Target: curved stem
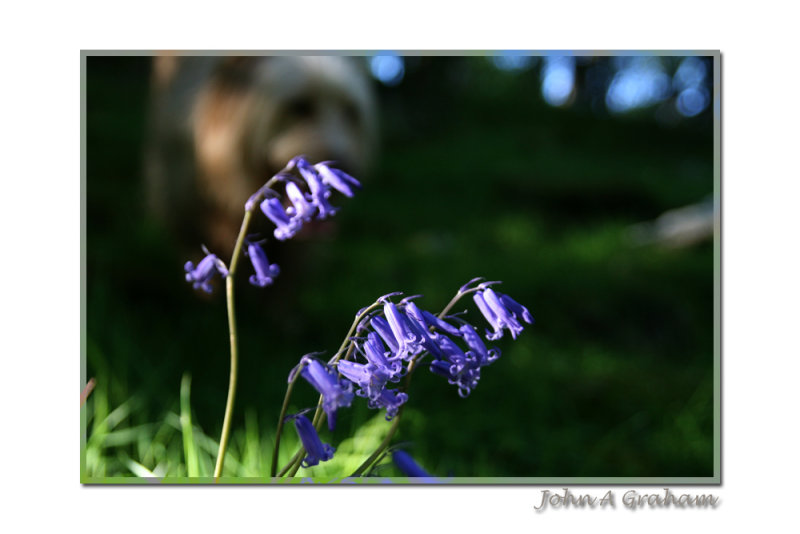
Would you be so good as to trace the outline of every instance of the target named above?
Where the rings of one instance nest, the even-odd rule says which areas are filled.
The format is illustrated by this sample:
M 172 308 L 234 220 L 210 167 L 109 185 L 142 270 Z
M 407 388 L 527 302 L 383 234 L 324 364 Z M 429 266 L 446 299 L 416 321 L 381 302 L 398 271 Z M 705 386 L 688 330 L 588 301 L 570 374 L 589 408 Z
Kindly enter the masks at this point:
M 273 450 L 270 472 L 270 476 L 272 477 L 276 476 L 277 467 L 280 444 L 280 440 L 284 423 L 285 416 L 288 409 L 289 402 L 295 383 L 299 376 L 298 372 L 289 383 L 287 389 L 279 418 L 275 442 Z
M 350 476 L 353 477 L 360 477 L 366 469 L 379 457 L 388 446 L 397 430 L 399 424 L 402 408 L 401 408 L 395 417 L 393 423 L 384 439 L 378 447 L 369 458 L 362 463 Z
M 348 332 L 338 350 L 329 362 L 329 365 L 335 363 L 339 359 L 342 352 L 350 341 L 350 339 L 358 325 L 371 311 L 381 306 L 380 302 L 376 302 L 366 308 L 358 315 L 348 331 Z M 352 346 L 351 344 L 350 350 L 352 350 Z
M 305 451 L 302 447 L 289 462 L 287 465 L 282 468 L 280 472 L 279 471 L 277 477 L 282 477 L 287 474 L 287 473 L 295 464 L 299 459 L 301 459 Z
M 300 449 L 298 457 L 293 464 L 291 468 L 288 473 L 288 476 L 291 477 L 295 476 L 300 467 L 302 463 L 302 459 L 304 455 L 304 449 Z
M 442 319 L 462 297 L 470 293 L 478 291 L 478 287 L 472 288 L 456 294 L 442 311 L 438 314 L 438 318 Z
M 230 369 L 229 386 L 223 423 L 214 473 L 214 480 L 218 480 L 222 473 L 227 446 L 230 433 L 231 423 L 236 392 L 238 367 L 238 342 L 236 328 L 236 322 L 234 302 L 234 277 L 243 245 L 244 239 L 252 217 L 252 211 L 246 211 L 233 253 L 226 282 L 227 311 L 230 337 L 230 352 L 231 360 Z

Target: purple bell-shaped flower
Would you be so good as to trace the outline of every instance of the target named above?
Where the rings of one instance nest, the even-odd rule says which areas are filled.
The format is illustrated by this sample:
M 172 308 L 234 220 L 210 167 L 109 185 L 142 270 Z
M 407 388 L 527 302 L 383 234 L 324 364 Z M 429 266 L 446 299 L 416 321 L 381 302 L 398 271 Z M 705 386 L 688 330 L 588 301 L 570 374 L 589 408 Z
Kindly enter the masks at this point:
M 252 285 L 259 287 L 264 287 L 271 285 L 280 272 L 280 267 L 276 264 L 270 264 L 264 251 L 261 246 L 257 243 L 246 241 L 247 247 L 247 255 L 250 259 L 256 273 L 250 276 L 249 280 Z
M 323 397 L 323 409 L 328 417 L 329 429 L 333 430 L 335 426 L 336 410 L 341 407 L 349 407 L 353 399 L 354 395 L 351 390 L 352 384 L 346 380 L 339 380 L 335 372 L 331 371 L 317 360 L 306 356 L 304 360 L 306 364 L 300 372 L 301 376 L 309 382 Z
M 204 247 L 203 249 L 206 255 L 196 266 L 190 261 L 186 262 L 184 267 L 186 272 L 185 278 L 187 282 L 192 282 L 194 289 L 202 289 L 208 293 L 212 293 L 212 287 L 210 281 L 216 273 L 220 273 L 223 278 L 228 276 L 228 271 L 224 263 L 215 255 L 208 252 Z
M 306 468 L 314 466 L 322 462 L 329 460 L 333 457 L 335 450 L 331 445 L 322 442 L 315 428 L 309 419 L 302 415 L 289 416 L 294 419 L 296 430 L 306 452 L 306 455 L 302 462 L 302 467 Z

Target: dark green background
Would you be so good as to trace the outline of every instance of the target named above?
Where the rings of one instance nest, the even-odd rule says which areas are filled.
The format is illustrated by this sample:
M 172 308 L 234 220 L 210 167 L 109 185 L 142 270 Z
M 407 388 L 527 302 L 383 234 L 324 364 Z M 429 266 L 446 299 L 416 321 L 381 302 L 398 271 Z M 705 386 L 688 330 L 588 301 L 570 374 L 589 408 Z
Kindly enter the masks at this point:
M 407 63 L 406 77 L 397 88 L 380 88 L 382 136 L 378 165 L 354 200 L 337 197 L 336 233 L 311 240 L 269 244 L 268 253 L 284 268 L 274 287 L 262 290 L 247 285 L 242 271 L 237 293 L 242 357 L 234 428 L 242 427 L 245 410 L 253 409 L 264 427 L 275 425 L 289 370 L 305 352 L 337 349 L 356 311 L 391 290 L 425 294 L 418 304 L 437 313 L 462 283 L 476 276 L 505 281 L 500 289 L 527 306 L 538 321 L 513 342 L 508 335 L 497 343 L 503 358 L 484 370 L 478 388 L 465 400 L 443 379 L 426 372 L 416 375 L 398 438 L 428 471 L 444 476 L 708 477 L 713 475 L 713 248 L 710 242 L 680 250 L 634 246 L 627 237 L 628 225 L 653 219 L 666 210 L 702 200 L 713 191 L 713 119 L 710 111 L 668 126 L 657 122 L 652 108 L 620 117 L 595 112 L 581 99 L 567 109 L 549 108 L 540 97 L 538 69 L 503 73 L 485 57 L 418 58 Z M 208 299 L 199 298 L 183 279 L 184 252 L 146 215 L 141 177 L 150 58 L 87 57 L 87 169 L 87 281 L 86 290 L 88 376 L 95 377 L 113 407 L 135 395 L 143 400 L 127 424 L 155 421 L 177 405 L 181 374 L 191 372 L 194 421 L 213 437 L 219 436 L 228 380 L 228 338 L 223 291 Z M 331 442 L 337 443 L 373 414 L 359 400 L 343 414 Z M 312 406 L 316 395 L 301 383 L 293 408 Z

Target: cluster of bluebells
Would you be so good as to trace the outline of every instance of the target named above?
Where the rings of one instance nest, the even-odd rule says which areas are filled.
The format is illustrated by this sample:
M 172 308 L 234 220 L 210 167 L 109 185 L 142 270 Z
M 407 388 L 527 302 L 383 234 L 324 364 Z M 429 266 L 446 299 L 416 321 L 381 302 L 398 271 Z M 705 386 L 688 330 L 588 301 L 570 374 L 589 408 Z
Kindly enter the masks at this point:
M 273 178 L 285 183 L 285 196 L 290 202 L 286 208 L 278 193 L 267 184 L 249 198 L 245 205 L 245 210 L 249 212 L 254 211 L 258 205 L 264 214 L 275 226 L 274 235 L 277 240 L 285 240 L 294 236 L 302 227 L 303 223 L 315 218 L 324 219 L 336 213 L 337 209 L 330 204 L 329 200 L 333 189 L 351 198 L 356 190 L 362 186 L 356 179 L 344 172 L 331 166 L 331 162 L 321 162 L 313 165 L 300 155 L 291 160 L 283 170 Z M 191 261 L 185 264 L 186 280 L 193 283 L 195 289 L 202 289 L 209 293 L 213 290 L 209 282 L 218 272 L 224 279 L 229 273 L 223 262 L 203 247 L 206 257 L 195 266 Z M 280 272 L 278 265 L 270 264 L 260 242 L 251 240 L 249 236 L 244 243 L 246 247 L 245 253 L 250 259 L 255 273 L 249 279 L 251 284 L 258 287 L 264 287 L 271 285 Z M 297 172 L 300 177 L 296 176 L 293 171 Z M 304 192 L 301 186 L 309 191 Z
M 352 197 L 355 189 L 361 188 L 361 184 L 354 178 L 341 170 L 331 167 L 331 162 L 322 162 L 312 165 L 301 155 L 289 161 L 284 170 L 275 177 L 285 182 L 285 193 L 291 205 L 285 208 L 280 199 L 271 195 L 273 189 L 263 188 L 254 194 L 247 202 L 245 208 L 251 212 L 260 201 L 260 209 L 275 225 L 274 235 L 277 240 L 284 240 L 293 237 L 302 227 L 303 223 L 314 219 L 325 219 L 336 213 L 337 209 L 332 206 L 328 200 L 333 188 L 348 197 Z M 309 192 L 305 194 L 298 185 L 298 182 L 305 185 Z M 295 169 L 303 179 L 301 180 L 291 173 Z
M 395 304 L 389 299 L 396 293 L 379 298 L 377 309 L 361 320 L 353 340 L 356 356 L 354 360 L 343 359 L 331 365 L 322 363 L 311 355 L 304 356 L 288 378 L 292 382 L 298 373 L 322 395 L 322 406 L 328 418 L 330 431 L 334 428 L 337 409 L 350 406 L 355 396 L 365 398 L 371 409 L 385 409 L 386 419 L 390 420 L 397 415 L 401 407 L 408 399 L 408 395 L 398 388 L 391 388 L 409 371 L 410 365 L 429 355 L 433 358 L 428 367 L 432 373 L 446 378 L 449 384 L 456 386 L 461 397 L 467 397 L 479 381 L 482 369 L 500 358 L 500 352 L 496 347 L 488 348 L 477 329 L 459 316 L 454 315 L 441 318 L 417 306 L 413 300 L 419 296 L 408 297 Z M 477 278 L 461 288 L 459 294 L 473 293 L 473 300 L 490 326 L 483 334 L 487 340 L 494 341 L 502 337 L 506 329 L 515 340 L 523 329 L 522 322 L 533 324 L 533 318 L 528 310 L 510 297 L 495 291 L 490 286 L 498 282 L 485 282 L 472 287 Z M 306 464 L 313 465 L 324 460 L 307 449 Z M 314 437 L 301 435 L 301 440 L 314 442 Z M 310 429 L 302 428 L 303 432 L 314 431 Z

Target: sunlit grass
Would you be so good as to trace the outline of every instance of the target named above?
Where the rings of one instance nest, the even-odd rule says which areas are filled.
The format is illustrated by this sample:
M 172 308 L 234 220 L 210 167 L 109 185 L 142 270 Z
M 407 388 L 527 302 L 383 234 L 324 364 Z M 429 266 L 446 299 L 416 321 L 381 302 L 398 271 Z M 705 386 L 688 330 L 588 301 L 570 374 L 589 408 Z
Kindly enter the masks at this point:
M 132 425 L 132 414 L 140 403 L 136 396 L 112 410 L 108 410 L 108 395 L 105 388 L 99 387 L 87 402 L 87 418 L 89 431 L 86 448 L 86 474 L 90 478 L 137 477 L 175 478 L 212 477 L 219 441 L 209 436 L 198 426 L 192 423 L 189 376 L 185 375 L 181 383 L 180 400 L 180 411 L 167 411 L 159 422 Z M 225 465 L 224 476 L 268 478 L 269 474 L 268 459 L 274 445 L 274 435 L 271 431 L 259 429 L 257 418 L 251 410 L 245 415 L 245 426 L 233 433 Z M 299 446 L 298 438 L 290 431 L 283 436 L 279 461 L 286 464 Z

